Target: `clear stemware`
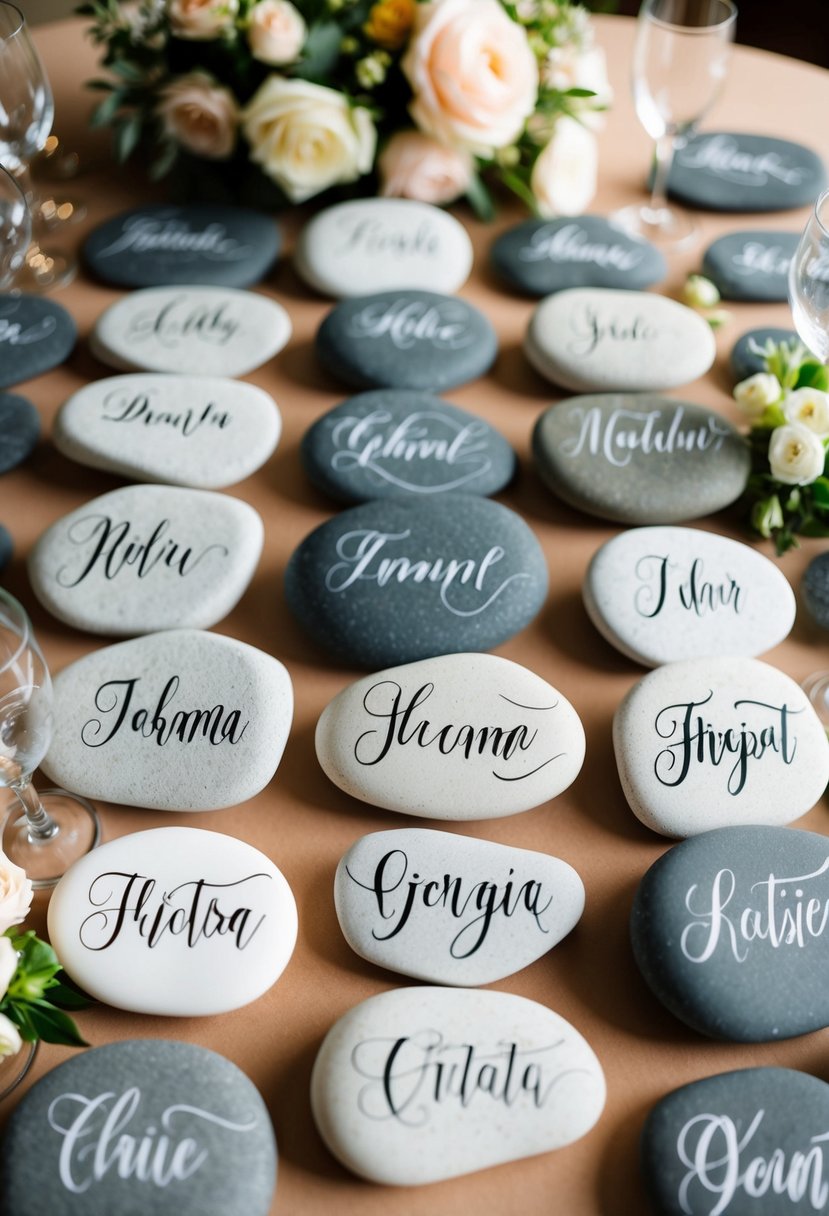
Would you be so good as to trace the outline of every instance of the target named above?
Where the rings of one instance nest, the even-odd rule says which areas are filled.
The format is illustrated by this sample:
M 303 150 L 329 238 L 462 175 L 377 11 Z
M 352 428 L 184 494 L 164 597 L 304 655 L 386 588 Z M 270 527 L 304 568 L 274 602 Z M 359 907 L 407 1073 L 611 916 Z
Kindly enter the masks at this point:
M 11 284 L 23 265 L 31 240 L 31 219 L 25 197 L 12 176 L 0 167 L 0 291 L 4 290 Z
M 795 327 L 804 345 L 825 363 L 829 360 L 829 191 L 825 191 L 818 199 L 804 230 L 789 269 L 789 298 Z

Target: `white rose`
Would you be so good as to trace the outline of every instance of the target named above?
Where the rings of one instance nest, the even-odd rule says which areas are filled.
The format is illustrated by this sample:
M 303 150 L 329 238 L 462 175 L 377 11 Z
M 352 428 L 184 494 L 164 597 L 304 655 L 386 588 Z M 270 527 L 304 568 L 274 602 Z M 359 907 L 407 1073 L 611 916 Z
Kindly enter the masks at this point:
M 783 404 L 783 412 L 788 422 L 802 425 L 821 438 L 829 435 L 829 393 L 808 387 L 794 391 L 787 396 Z
M 606 58 L 603 49 L 595 46 L 584 51 L 572 46 L 551 48 L 544 65 L 543 72 L 544 83 L 563 92 L 574 88 L 591 90 L 596 96 L 580 99 L 576 98 L 570 99 L 570 104 L 578 109 L 580 119 L 595 129 L 600 129 L 604 123 L 603 110 L 610 106 L 614 95 L 608 80 Z
M 343 93 L 310 82 L 271 75 L 254 95 L 243 114 L 243 131 L 251 149 L 251 157 L 280 187 L 293 203 L 301 202 L 336 184 L 354 181 L 371 169 L 376 145 L 376 131 L 369 112 L 364 108 L 351 106 Z
M 226 30 L 232 27 L 238 8 L 238 0 L 167 0 L 167 13 L 173 33 L 179 38 L 196 41 L 204 41 L 215 40 Z
M 10 1056 L 15 1054 L 22 1048 L 22 1040 L 19 1032 L 16 1026 L 4 1014 L 0 1013 L 0 1057 Z
M 294 63 L 298 58 L 307 37 L 307 26 L 301 14 L 289 0 L 261 0 L 250 9 L 247 37 L 253 57 L 263 63 L 276 66 Z
M 0 851 L 0 935 L 9 928 L 23 922 L 30 908 L 33 896 L 32 884 L 27 878 L 24 870 L 13 863 Z
M 0 936 L 0 1001 L 5 996 L 18 965 L 18 955 L 9 938 L 5 936 Z
M 769 445 L 768 456 L 771 474 L 776 480 L 788 485 L 809 485 L 824 471 L 825 451 L 821 440 L 810 430 L 800 424 L 786 424 L 775 429 L 772 433 Z
M 768 406 L 772 405 L 779 401 L 782 389 L 777 377 L 769 373 L 759 372 L 740 382 L 734 387 L 733 394 L 734 398 L 744 411 L 751 416 L 760 416 Z
M 540 214 L 545 217 L 582 214 L 588 207 L 596 192 L 598 167 L 597 145 L 594 135 L 578 121 L 568 116 L 562 116 L 556 121 L 552 137 L 536 159 L 531 175 L 530 186 Z
M 439 143 L 430 137 L 415 131 L 402 131 L 392 136 L 378 160 L 381 182 L 380 194 L 387 197 L 401 197 L 434 204 L 445 204 L 465 193 L 469 186 L 473 167 L 472 156 L 468 153 Z

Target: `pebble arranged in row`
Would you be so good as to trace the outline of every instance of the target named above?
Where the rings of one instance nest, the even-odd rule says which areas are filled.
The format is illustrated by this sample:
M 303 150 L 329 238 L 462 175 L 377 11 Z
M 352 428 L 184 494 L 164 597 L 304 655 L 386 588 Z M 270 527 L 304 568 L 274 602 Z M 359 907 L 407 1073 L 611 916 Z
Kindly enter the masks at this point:
M 792 141 L 744 132 L 706 132 L 693 135 L 677 150 L 668 180 L 669 194 L 694 208 L 725 212 L 770 212 L 796 208 L 812 203 L 826 183 L 826 170 L 820 157 L 810 149 Z
M 13 543 L 11 535 L 5 527 L 0 524 L 0 571 L 4 569 L 11 559 L 13 552 Z
M 162 810 L 197 811 L 233 806 L 257 795 L 273 777 L 285 747 L 293 715 L 293 691 L 289 673 L 277 659 L 235 639 L 196 630 L 172 630 L 102 648 L 65 667 L 54 679 L 55 731 L 42 767 L 55 783 L 92 798 Z
M 824 552 L 815 557 L 809 564 L 804 575 L 802 583 L 803 598 L 807 609 L 815 623 L 825 629 L 829 629 L 829 553 Z
M 584 887 L 576 871 L 564 861 L 546 854 L 425 828 L 372 833 L 357 841 L 340 861 L 335 878 L 335 904 L 340 927 L 351 948 L 368 961 L 415 978 L 439 984 L 474 986 L 492 983 L 531 964 L 554 947 L 579 922 L 584 906 Z
M 28 295 L 10 295 L 0 293 L 0 389 L 21 383 L 48 371 L 64 362 L 74 348 L 77 338 L 77 328 L 70 314 L 60 305 L 45 297 Z
M 343 202 L 320 212 L 303 227 L 294 256 L 294 266 L 302 278 L 321 294 L 339 299 L 382 292 L 411 289 L 453 294 L 466 282 L 473 264 L 472 243 L 464 227 L 449 213 L 429 204 L 403 199 L 372 198 Z
M 174 628 L 209 628 L 229 614 L 247 588 L 260 558 L 264 532 L 262 520 L 254 509 L 239 499 L 206 491 L 156 485 L 133 485 L 112 491 L 83 505 L 48 528 L 31 551 L 28 563 L 30 580 L 38 600 L 57 618 L 79 629 L 107 635 L 124 636 Z
M 714 241 L 707 250 L 703 259 L 703 273 L 715 283 L 723 298 L 736 301 L 785 302 L 788 297 L 788 270 L 799 241 L 799 233 L 752 230 L 726 234 Z
M 623 792 L 634 814 L 650 829 L 668 836 L 690 836 L 719 827 L 753 824 L 784 825 L 814 807 L 829 782 L 829 740 L 807 696 L 789 676 L 753 658 L 717 657 L 667 664 L 649 673 L 630 690 L 614 716 L 613 741 Z
M 829 990 L 826 983 L 829 943 L 826 910 L 829 899 L 829 843 L 824 835 L 779 827 L 748 826 L 707 832 L 670 849 L 644 875 L 636 895 L 631 918 L 631 938 L 636 962 L 653 993 L 676 1017 L 703 1035 L 741 1042 L 778 1041 L 829 1026 Z
M 115 1213 L 139 1212 L 144 1216 L 220 1216 L 243 1211 L 249 1216 L 268 1216 L 276 1183 L 277 1151 L 269 1114 L 257 1089 L 238 1067 L 218 1054 L 187 1042 L 144 1039 L 113 1043 L 80 1052 L 48 1072 L 23 1097 L 12 1112 L 0 1146 L 0 1208 L 11 1216 L 41 1216 L 48 1212 L 69 1216 L 111 1216 Z
M 10 471 L 25 461 L 32 454 L 40 435 L 40 417 L 34 405 L 26 398 L 13 394 L 0 392 L 0 474 Z
M 796 604 L 792 588 L 778 567 L 751 547 L 711 532 L 676 527 L 654 527 L 629 530 L 611 539 L 597 551 L 590 563 L 583 586 L 583 600 L 592 622 L 609 643 L 636 662 L 651 667 L 682 660 L 717 655 L 758 655 L 774 647 L 788 635 L 795 620 Z
M 207 489 L 223 487 L 241 481 L 259 468 L 273 453 L 281 432 L 281 415 L 273 399 L 261 389 L 246 383 L 225 378 L 138 373 L 93 381 L 70 397 L 56 416 L 52 437 L 56 447 L 70 459 L 133 479 Z
M 732 375 L 736 383 L 766 370 L 765 362 L 762 354 L 757 353 L 756 347 L 764 347 L 767 340 L 771 340 L 776 344 L 783 342 L 800 342 L 799 336 L 794 330 L 775 327 L 768 327 L 748 331 L 738 339 L 731 351 L 729 359 Z
M 535 535 L 519 515 L 491 500 L 470 495 L 445 495 L 428 501 L 380 500 L 352 507 L 315 529 L 297 548 L 286 567 L 284 587 L 287 604 L 311 638 L 341 662 L 374 670 L 437 655 L 469 650 L 488 650 L 512 637 L 535 617 L 545 600 L 548 582 L 546 561 Z
M 736 501 L 744 491 L 751 467 L 750 451 L 744 438 L 723 416 L 696 404 L 656 396 L 615 393 L 570 398 L 546 410 L 537 421 L 532 438 L 533 455 L 540 475 L 549 489 L 572 507 L 598 517 L 629 524 L 673 524 L 710 514 Z
M 557 1149 L 580 1138 L 594 1126 L 605 1104 L 606 1086 L 600 1063 L 583 1037 L 563 1018 L 535 1001 L 502 992 L 420 987 L 395 989 L 370 998 L 343 1015 L 327 1034 L 315 1061 L 311 1085 L 312 1110 L 320 1134 L 333 1155 L 356 1174 L 381 1184 L 407 1186 L 437 1181 Z
M 502 817 L 525 811 L 559 795 L 572 784 L 582 767 L 585 751 L 585 732 L 576 711 L 563 695 L 535 673 L 498 655 L 451 653 L 378 672 L 349 685 L 322 712 L 314 739 L 319 762 L 332 782 L 356 798 L 387 809 L 428 818 L 474 820 Z

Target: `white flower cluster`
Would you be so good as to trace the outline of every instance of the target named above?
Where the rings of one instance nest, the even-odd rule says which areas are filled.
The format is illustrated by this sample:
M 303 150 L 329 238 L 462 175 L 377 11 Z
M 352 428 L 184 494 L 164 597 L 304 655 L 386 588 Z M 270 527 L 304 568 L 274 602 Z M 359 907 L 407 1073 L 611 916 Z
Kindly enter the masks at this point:
M 0 851 L 0 934 L 15 925 L 22 923 L 28 913 L 32 901 L 33 889 L 23 869 L 14 864 Z M 0 935 L 0 1001 L 5 996 L 18 965 L 18 957 L 10 939 Z M 5 1014 L 0 1013 L 0 1057 L 14 1054 L 20 1050 L 22 1042 L 18 1029 Z
M 780 405 L 786 422 L 776 427 L 770 436 L 768 457 L 771 475 L 778 481 L 787 485 L 808 485 L 823 473 L 826 455 L 826 442 L 829 438 L 829 393 L 806 387 L 784 394 L 777 377 L 767 372 L 760 372 L 739 383 L 734 390 L 735 399 L 751 417 L 760 418 L 769 406 Z

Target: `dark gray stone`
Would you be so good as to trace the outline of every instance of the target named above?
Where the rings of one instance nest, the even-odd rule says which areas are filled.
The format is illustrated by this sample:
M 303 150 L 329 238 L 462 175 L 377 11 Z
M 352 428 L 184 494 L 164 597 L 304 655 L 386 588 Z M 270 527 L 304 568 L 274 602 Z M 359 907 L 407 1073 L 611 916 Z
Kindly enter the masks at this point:
M 705 132 L 691 137 L 677 152 L 671 170 L 668 185 L 670 195 L 695 208 L 723 212 L 771 212 L 791 209 L 811 204 L 826 185 L 826 170 L 820 157 L 810 149 L 796 143 L 763 135 L 726 132 Z
M 354 396 L 323 416 L 304 434 L 300 453 L 307 474 L 318 488 L 340 501 L 356 503 L 379 498 L 425 498 L 451 491 L 488 495 L 496 493 L 511 480 L 515 469 L 515 453 L 503 437 L 484 420 L 426 392 L 400 389 L 380 389 Z
M 3 525 L 0 525 L 0 571 L 2 571 L 9 562 L 13 554 L 13 543 L 11 535 Z
M 374 670 L 446 653 L 488 650 L 512 637 L 535 617 L 544 602 L 548 579 L 545 558 L 532 531 L 517 514 L 486 498 L 453 494 L 423 501 L 381 500 L 350 508 L 316 529 L 298 546 L 285 571 L 285 593 L 288 605 L 310 636 L 342 662 Z
M 822 628 L 829 629 L 829 551 L 820 554 L 810 562 L 803 577 L 802 588 L 804 602 L 813 620 Z
M 278 228 L 272 218 L 254 210 L 229 205 L 197 204 L 182 205 L 156 204 L 130 210 L 108 220 L 93 231 L 87 239 L 83 250 L 86 266 L 98 278 L 107 283 L 132 288 L 174 285 L 218 285 L 243 288 L 261 280 L 276 259 L 280 243 Z
M 744 488 L 750 471 L 750 454 L 746 442 L 725 418 L 699 405 L 646 394 L 593 394 L 571 398 L 549 408 L 539 419 L 533 433 L 533 452 L 538 471 L 550 490 L 573 507 L 598 517 L 630 524 L 674 524 L 716 512 L 738 499 Z
M 441 390 L 467 382 L 485 373 L 496 358 L 498 344 L 494 328 L 482 313 L 462 299 L 419 290 L 399 290 L 345 300 L 334 307 L 324 319 L 316 335 L 316 349 L 321 362 L 334 376 L 357 388 L 391 387 Z
M 0 474 L 10 471 L 28 458 L 37 443 L 40 433 L 40 417 L 34 405 L 28 399 L 12 394 L 0 393 Z
M 69 313 L 59 304 L 41 296 L 0 294 L 0 389 L 29 380 L 61 364 L 73 350 L 77 337 L 76 325 Z
M 789 265 L 799 243 L 799 233 L 776 231 L 751 230 L 730 233 L 714 241 L 704 254 L 702 272 L 715 283 L 724 299 L 737 301 L 784 302 L 788 299 L 787 283 Z
M 752 343 L 762 347 L 769 338 L 776 343 L 795 341 L 800 341 L 798 334 L 793 330 L 773 327 L 749 330 L 737 340 L 730 354 L 730 364 L 735 384 L 757 373 L 765 372 L 765 364 L 762 356 L 751 349 Z
M 275 1186 L 276 1147 L 267 1108 L 255 1087 L 235 1065 L 216 1053 L 188 1043 L 149 1039 L 114 1043 L 78 1054 L 48 1073 L 24 1097 L 10 1119 L 0 1150 L 0 1209 L 9 1216 L 223 1216 L 244 1212 L 246 1216 L 268 1216 Z
M 661 281 L 668 274 L 664 256 L 647 241 L 636 239 L 616 228 L 602 217 L 585 215 L 548 220 L 530 219 L 504 232 L 493 244 L 490 253 L 493 270 L 508 286 L 524 294 L 540 297 L 570 287 L 600 287 L 636 290 L 643 289 Z
M 704 1035 L 741 1042 L 769 1042 L 796 1036 L 829 1026 L 829 840 L 823 835 L 784 827 L 749 826 L 714 829 L 689 839 L 669 850 L 647 871 L 637 891 L 631 917 L 631 939 L 636 962 L 653 993 L 676 1017 Z

